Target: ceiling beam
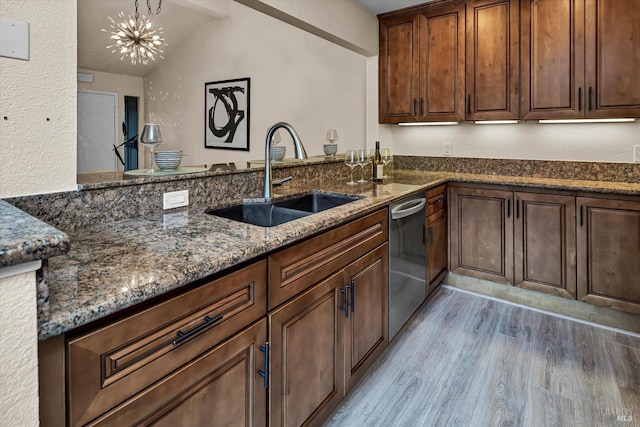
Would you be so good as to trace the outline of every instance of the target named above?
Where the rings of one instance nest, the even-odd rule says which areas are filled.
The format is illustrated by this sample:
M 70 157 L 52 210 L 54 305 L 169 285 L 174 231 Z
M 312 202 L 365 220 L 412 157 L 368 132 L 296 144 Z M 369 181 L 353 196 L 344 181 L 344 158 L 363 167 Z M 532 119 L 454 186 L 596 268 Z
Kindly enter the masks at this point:
M 166 0 L 172 3 L 210 16 L 216 19 L 225 19 L 231 17 L 231 4 L 232 0 L 218 0 L 214 1 L 208 0 Z

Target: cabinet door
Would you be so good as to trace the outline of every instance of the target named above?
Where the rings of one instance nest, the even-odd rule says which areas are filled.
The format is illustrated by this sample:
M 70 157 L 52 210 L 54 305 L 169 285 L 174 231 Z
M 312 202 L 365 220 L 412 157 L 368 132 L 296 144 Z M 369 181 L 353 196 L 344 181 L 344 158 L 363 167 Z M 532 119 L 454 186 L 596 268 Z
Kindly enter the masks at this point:
M 514 231 L 515 285 L 521 287 L 574 299 L 576 298 L 575 197 L 549 194 L 515 193 L 515 227 Z
M 266 335 L 266 319 L 263 319 L 211 350 L 203 354 L 171 374 L 87 425 L 96 426 L 113 426 L 136 425 L 173 427 L 178 426 L 230 425 L 239 426 L 266 426 L 266 391 L 259 370 L 264 369 L 264 354 L 259 348 L 265 345 Z
M 596 118 L 619 117 L 640 117 L 640 78 L 638 78 L 638 68 L 640 64 L 640 0 L 586 0 L 585 52 L 587 99 L 586 104 L 586 116 Z
M 447 218 L 446 209 L 443 209 L 427 217 L 427 271 L 427 275 L 426 279 L 428 296 L 444 278 L 448 267 L 447 262 L 448 258 L 447 255 L 448 251 L 447 242 Z
M 298 426 L 325 418 L 344 396 L 344 383 L 343 379 L 344 357 L 342 330 L 340 320 L 344 315 L 339 309 L 345 305 L 345 294 L 340 292 L 345 276 L 340 272 L 331 276 L 282 306 L 269 316 L 269 322 L 271 353 L 271 373 L 269 389 L 269 417 L 271 426 Z
M 466 83 L 467 93 L 466 120 L 489 120 L 518 119 L 518 85 L 519 19 L 518 0 L 481 0 L 468 3 L 466 13 Z
M 388 245 L 384 244 L 375 250 L 349 265 L 345 270 L 347 281 L 350 287 L 349 310 L 348 317 L 342 317 L 346 327 L 345 338 L 345 391 L 349 390 L 367 369 L 377 358 L 388 344 Z
M 586 94 L 584 84 L 584 0 L 521 0 L 521 119 L 577 118 L 583 117 Z
M 584 301 L 634 313 L 640 314 L 640 202 L 587 198 L 577 198 L 578 219 L 577 260 L 578 298 Z
M 379 41 L 379 123 L 394 123 L 410 121 L 414 121 L 417 113 L 418 69 L 418 50 L 417 46 L 418 34 L 418 15 L 403 17 L 380 20 Z
M 450 235 L 451 255 L 451 271 L 457 273 L 506 284 L 513 284 L 513 239 L 512 192 L 499 190 L 457 187 L 451 187 L 449 210 L 451 221 Z
M 419 16 L 419 82 L 418 121 L 464 121 L 464 84 L 465 68 L 464 59 L 465 51 L 464 47 L 465 15 L 464 5 L 460 5 L 423 13 Z

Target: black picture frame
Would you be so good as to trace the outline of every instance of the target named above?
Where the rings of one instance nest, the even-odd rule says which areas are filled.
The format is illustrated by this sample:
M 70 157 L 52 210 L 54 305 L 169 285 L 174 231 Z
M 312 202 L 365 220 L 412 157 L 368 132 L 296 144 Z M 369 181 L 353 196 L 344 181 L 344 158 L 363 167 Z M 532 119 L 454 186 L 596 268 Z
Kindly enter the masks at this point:
M 250 151 L 249 135 L 250 125 L 250 77 L 205 83 L 205 148 Z

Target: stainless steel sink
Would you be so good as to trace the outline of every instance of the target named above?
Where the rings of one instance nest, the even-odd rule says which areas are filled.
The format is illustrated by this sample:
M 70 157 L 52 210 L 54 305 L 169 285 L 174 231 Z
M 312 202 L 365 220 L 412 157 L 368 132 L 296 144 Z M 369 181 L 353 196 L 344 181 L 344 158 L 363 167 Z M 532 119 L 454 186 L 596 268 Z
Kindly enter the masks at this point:
M 314 191 L 307 194 L 279 200 L 265 201 L 250 200 L 236 205 L 215 209 L 210 209 L 205 212 L 212 215 L 263 227 L 270 227 L 286 223 L 290 221 L 361 199 L 363 196 L 356 196 L 330 193 L 319 191 Z
M 275 201 L 276 206 L 288 208 L 306 212 L 315 213 L 319 212 L 362 199 L 362 196 L 338 194 L 325 192 L 316 190 L 310 193 L 286 199 Z

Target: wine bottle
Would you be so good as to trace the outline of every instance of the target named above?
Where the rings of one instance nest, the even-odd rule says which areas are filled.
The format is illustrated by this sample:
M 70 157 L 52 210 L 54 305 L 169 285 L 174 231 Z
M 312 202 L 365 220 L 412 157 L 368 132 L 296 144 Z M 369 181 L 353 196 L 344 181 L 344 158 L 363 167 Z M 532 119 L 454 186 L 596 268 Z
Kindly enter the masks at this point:
M 383 167 L 384 169 L 384 163 L 380 151 L 380 145 L 379 141 L 376 141 L 375 150 L 374 156 L 372 160 L 372 180 L 375 182 L 382 182 L 382 178 L 384 174 Z

